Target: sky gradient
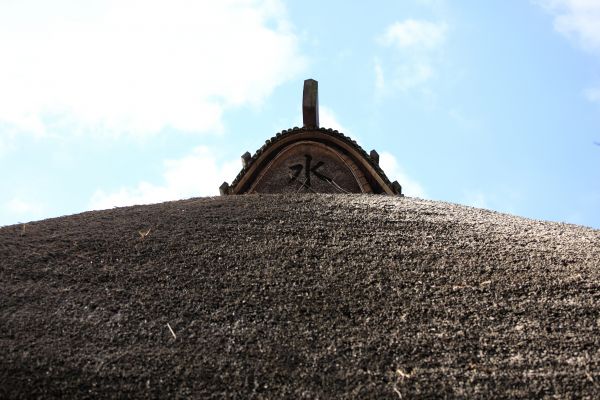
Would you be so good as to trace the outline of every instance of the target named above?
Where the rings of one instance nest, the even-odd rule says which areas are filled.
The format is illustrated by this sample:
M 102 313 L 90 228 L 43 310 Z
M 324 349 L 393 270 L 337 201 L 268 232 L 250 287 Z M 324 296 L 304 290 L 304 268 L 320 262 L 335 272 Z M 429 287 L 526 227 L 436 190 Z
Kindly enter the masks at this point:
M 222 181 L 231 182 L 241 168 L 240 154 L 258 149 L 264 141 L 282 130 L 301 125 L 301 100 L 303 79 L 319 80 L 320 126 L 335 128 L 357 140 L 366 151 L 377 149 L 388 178 L 400 181 L 407 195 L 474 206 L 531 218 L 565 222 L 600 228 L 600 0 L 508 1 L 497 2 L 425 0 L 372 2 L 247 0 L 233 1 L 52 1 L 0 1 L 0 226 L 104 208 L 215 195 Z

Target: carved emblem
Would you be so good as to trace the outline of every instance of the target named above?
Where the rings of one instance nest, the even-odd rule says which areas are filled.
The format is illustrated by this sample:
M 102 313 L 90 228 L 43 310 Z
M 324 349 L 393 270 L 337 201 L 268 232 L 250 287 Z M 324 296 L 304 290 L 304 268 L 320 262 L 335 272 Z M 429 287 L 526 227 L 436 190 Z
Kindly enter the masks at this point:
M 294 164 L 288 168 L 294 173 L 290 173 L 290 178 L 288 184 L 296 180 L 297 180 L 303 169 L 304 171 L 305 179 L 303 183 L 304 186 L 311 187 L 311 174 L 312 174 L 321 180 L 331 183 L 332 179 L 323 174 L 318 171 L 325 163 L 322 161 L 317 162 L 314 166 L 311 167 L 312 157 L 311 155 L 305 154 L 305 164 Z

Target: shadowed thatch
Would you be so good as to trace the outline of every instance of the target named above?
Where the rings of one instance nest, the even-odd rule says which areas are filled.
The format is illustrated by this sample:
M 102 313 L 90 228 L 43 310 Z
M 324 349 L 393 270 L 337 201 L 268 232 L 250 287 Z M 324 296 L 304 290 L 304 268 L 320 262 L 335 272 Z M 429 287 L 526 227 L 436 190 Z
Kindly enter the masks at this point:
M 198 199 L 88 213 L 0 228 L 0 398 L 54 397 L 345 398 L 482 397 L 486 398 L 597 397 L 600 392 L 600 231 L 572 225 L 535 221 L 457 205 L 399 197 L 356 195 L 256 195 Z

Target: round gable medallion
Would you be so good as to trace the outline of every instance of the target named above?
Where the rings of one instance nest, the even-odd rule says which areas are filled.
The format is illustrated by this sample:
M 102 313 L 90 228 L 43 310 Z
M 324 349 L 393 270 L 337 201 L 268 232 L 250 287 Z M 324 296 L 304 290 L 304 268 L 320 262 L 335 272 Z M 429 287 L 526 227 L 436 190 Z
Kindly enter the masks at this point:
M 347 157 L 321 143 L 312 141 L 299 141 L 285 148 L 266 166 L 251 187 L 250 192 L 271 193 L 301 192 L 336 193 L 344 192 L 351 193 L 359 193 L 367 191 L 360 182 L 360 178 L 364 178 L 358 167 Z

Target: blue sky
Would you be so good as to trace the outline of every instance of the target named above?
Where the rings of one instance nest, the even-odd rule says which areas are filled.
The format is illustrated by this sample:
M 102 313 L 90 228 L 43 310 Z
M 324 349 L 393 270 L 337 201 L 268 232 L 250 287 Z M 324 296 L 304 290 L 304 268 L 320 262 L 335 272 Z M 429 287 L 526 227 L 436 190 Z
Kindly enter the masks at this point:
M 307 78 L 318 79 L 322 126 L 336 128 L 356 139 L 366 150 L 377 149 L 388 177 L 399 180 L 407 195 L 480 207 L 531 218 L 572 223 L 600 228 L 600 144 L 600 87 L 600 0 L 513 0 L 496 2 L 425 0 L 354 2 L 259 0 L 203 1 L 73 1 L 1 0 L 0 4 L 0 226 L 97 209 L 214 195 L 223 181 L 231 182 L 241 167 L 239 156 L 246 151 L 253 152 L 278 131 L 300 125 L 302 81 Z

